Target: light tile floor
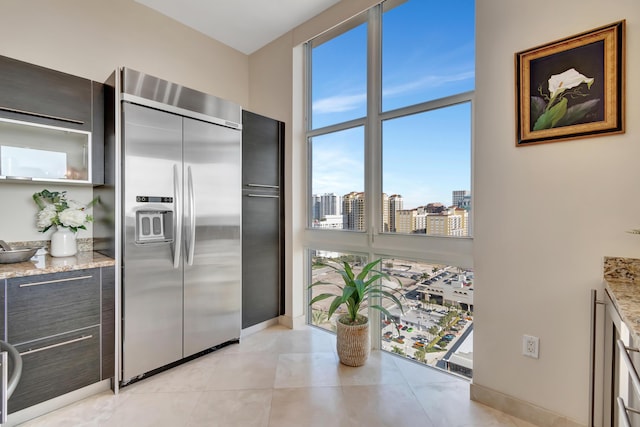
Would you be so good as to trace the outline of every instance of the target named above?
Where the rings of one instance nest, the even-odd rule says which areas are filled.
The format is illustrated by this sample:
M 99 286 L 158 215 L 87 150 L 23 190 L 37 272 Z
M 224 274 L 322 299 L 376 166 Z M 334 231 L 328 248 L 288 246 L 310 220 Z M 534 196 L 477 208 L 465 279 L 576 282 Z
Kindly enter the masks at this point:
M 107 392 L 93 396 L 23 424 L 24 427 L 117 426 L 145 427 L 179 426 L 270 427 L 337 426 L 346 427 L 375 426 L 412 427 L 534 427 L 525 422 L 469 400 L 469 383 L 464 379 L 382 352 L 374 351 L 364 367 L 352 368 L 340 364 L 335 351 L 335 336 L 311 327 L 293 331 L 276 325 L 242 339 L 240 344 L 232 345 L 215 352 L 121 389 L 117 396 Z

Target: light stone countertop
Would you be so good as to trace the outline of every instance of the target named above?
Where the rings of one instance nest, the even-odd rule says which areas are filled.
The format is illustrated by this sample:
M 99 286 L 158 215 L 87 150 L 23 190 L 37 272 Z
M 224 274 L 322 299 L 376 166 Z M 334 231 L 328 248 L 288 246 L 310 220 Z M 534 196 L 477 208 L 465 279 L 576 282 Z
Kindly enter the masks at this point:
M 107 267 L 115 265 L 115 260 L 97 252 L 87 251 L 79 252 L 74 256 L 68 257 L 53 257 L 49 255 L 36 255 L 26 262 L 9 264 L 0 264 L 0 280 L 15 277 L 20 277 L 52 273 L 100 267 Z
M 640 259 L 631 258 L 609 257 L 605 257 L 604 268 L 604 280 L 605 288 L 622 320 L 634 336 L 633 341 L 640 344 Z

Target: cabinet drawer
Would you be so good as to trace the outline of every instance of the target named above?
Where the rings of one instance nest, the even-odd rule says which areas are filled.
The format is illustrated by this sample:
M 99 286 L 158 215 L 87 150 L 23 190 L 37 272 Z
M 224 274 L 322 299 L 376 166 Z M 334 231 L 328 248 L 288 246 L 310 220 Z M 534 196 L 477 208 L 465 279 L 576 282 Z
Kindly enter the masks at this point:
M 100 324 L 100 281 L 99 268 L 67 272 L 7 279 L 7 340 L 14 345 L 66 332 Z
M 99 326 L 16 346 L 21 355 L 23 362 L 23 369 L 20 381 L 13 395 L 9 400 L 9 413 L 14 412 L 94 383 L 100 381 L 100 351 Z

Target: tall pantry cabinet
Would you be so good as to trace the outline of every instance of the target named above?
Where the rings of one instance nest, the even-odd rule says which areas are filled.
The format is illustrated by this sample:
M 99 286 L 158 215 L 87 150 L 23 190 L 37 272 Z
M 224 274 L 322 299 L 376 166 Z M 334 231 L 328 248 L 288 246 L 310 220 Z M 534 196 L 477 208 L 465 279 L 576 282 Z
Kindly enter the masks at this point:
M 283 214 L 284 199 L 282 200 L 284 124 L 285 123 L 243 110 L 242 154 L 243 158 L 243 184 L 242 257 L 243 261 L 242 274 L 242 329 L 276 318 L 284 312 L 283 272 L 283 233 L 284 229 Z

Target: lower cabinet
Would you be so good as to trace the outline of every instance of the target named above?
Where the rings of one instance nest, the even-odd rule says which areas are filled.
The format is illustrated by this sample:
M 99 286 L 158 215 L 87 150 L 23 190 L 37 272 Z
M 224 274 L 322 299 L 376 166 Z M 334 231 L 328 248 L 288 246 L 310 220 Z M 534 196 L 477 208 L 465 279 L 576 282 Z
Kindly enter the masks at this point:
M 100 326 L 95 327 L 44 339 L 16 346 L 21 355 L 23 362 L 23 373 L 17 388 L 9 401 L 9 413 L 14 412 L 100 381 Z
M 15 391 L 8 402 L 9 414 L 114 376 L 113 375 L 114 351 L 114 267 L 95 268 L 6 279 L 4 292 L 0 293 L 5 298 L 2 306 L 5 311 L 7 341 L 16 347 L 23 360 L 22 376 Z

